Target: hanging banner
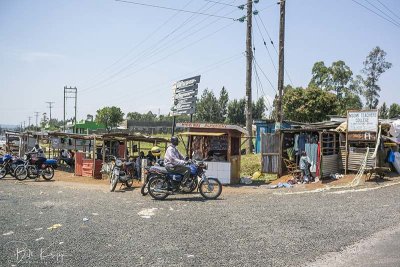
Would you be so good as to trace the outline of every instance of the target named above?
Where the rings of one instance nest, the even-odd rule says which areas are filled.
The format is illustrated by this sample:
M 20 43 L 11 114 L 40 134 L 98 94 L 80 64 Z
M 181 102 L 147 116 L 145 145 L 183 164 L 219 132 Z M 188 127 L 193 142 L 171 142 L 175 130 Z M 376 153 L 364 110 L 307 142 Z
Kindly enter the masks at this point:
M 363 111 L 348 111 L 347 118 L 347 122 L 348 132 L 375 132 L 375 134 L 378 130 L 378 111 L 376 110 L 367 110 Z

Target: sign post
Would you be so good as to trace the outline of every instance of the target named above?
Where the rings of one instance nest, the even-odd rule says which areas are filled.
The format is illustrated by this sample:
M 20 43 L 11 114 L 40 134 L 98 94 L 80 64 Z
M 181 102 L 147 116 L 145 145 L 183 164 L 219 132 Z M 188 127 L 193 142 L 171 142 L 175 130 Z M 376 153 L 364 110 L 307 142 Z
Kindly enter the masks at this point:
M 172 88 L 173 92 L 173 105 L 171 109 L 173 117 L 172 136 L 175 134 L 175 130 L 176 118 L 177 115 L 190 115 L 192 121 L 192 116 L 195 112 L 198 90 L 198 84 L 200 81 L 200 75 L 181 80 L 175 83 Z
M 358 110 L 356 111 L 352 110 L 347 112 L 347 119 L 346 142 L 346 159 L 345 174 L 347 174 L 348 163 L 349 151 L 349 147 L 348 142 L 376 142 L 378 137 L 377 135 L 379 122 L 377 110 Z

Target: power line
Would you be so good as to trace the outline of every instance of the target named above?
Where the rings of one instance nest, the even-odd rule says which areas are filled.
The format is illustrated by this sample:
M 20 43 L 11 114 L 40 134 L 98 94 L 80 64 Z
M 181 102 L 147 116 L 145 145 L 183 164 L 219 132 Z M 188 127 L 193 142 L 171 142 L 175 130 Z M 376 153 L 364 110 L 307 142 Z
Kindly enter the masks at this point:
M 236 22 L 231 22 L 231 23 L 220 28 L 215 31 L 200 38 L 192 42 L 187 45 L 182 47 L 167 55 L 151 63 L 140 68 L 133 72 L 121 77 L 119 80 L 121 80 L 146 69 L 163 60 L 175 54 L 180 52 L 185 49 L 209 37 L 226 28 L 233 25 Z M 116 81 L 111 81 L 110 83 L 102 85 L 99 87 L 103 87 L 111 84 Z M 86 91 L 97 86 L 97 84 L 93 86 L 86 89 Z M 118 74 L 122 72 L 121 71 L 116 74 L 112 75 L 114 76 L 108 78 L 110 79 L 114 77 Z M 106 82 L 107 80 L 104 81 L 99 84 Z
M 156 8 L 169 10 L 178 11 L 194 14 L 203 15 L 211 17 L 216 17 L 236 21 L 239 20 L 231 17 L 229 17 L 215 15 L 199 12 L 192 11 L 174 8 L 162 6 L 147 4 L 130 1 L 122 0 L 115 0 L 116 2 L 120 2 L 143 6 Z
M 142 51 L 142 53 L 135 60 L 121 68 L 116 72 L 115 72 L 106 78 L 87 88 L 81 92 L 87 91 L 98 86 L 99 85 L 106 82 L 110 80 L 119 74 L 133 67 L 139 60 L 143 58 L 143 56 L 148 56 L 148 58 L 152 58 L 160 52 L 165 50 L 166 46 L 161 43 L 164 41 L 170 36 L 188 23 L 195 14 L 194 14 L 173 30 L 166 35 L 159 41 L 149 50 L 150 54 L 146 55 L 146 51 Z M 179 39 L 179 40 L 183 40 L 190 36 L 195 34 L 200 31 L 219 20 L 218 18 L 207 25 L 196 31 Z M 172 45 L 173 47 L 179 42 L 174 38 Z M 198 10 L 202 10 L 202 9 L 209 4 L 207 3 L 203 6 Z M 205 19 L 198 23 L 198 25 L 205 21 Z M 222 8 L 215 12 L 217 13 L 224 8 Z M 155 51 L 151 51 L 154 47 Z M 186 31 L 181 34 L 187 33 Z M 212 7 L 207 8 L 206 10 Z M 227 13 L 229 14 L 233 12 Z M 155 48 L 159 46 L 159 48 Z M 235 2 L 236 0 L 232 1 Z
M 381 12 L 383 15 L 387 17 L 392 21 L 399 25 L 399 23 L 388 14 L 380 9 L 380 8 L 375 5 L 368 0 L 364 0 L 377 10 Z
M 400 16 L 399 16 L 395 13 L 383 3 L 379 0 L 376 0 L 383 6 L 391 13 L 396 17 L 399 19 L 400 19 Z
M 148 40 L 155 34 L 171 21 L 173 19 L 177 17 L 175 16 L 181 12 L 182 11 L 178 11 L 171 16 L 158 27 L 143 39 L 143 40 L 133 47 L 126 53 L 118 59 L 112 63 L 112 64 L 105 68 L 99 73 L 91 77 L 88 81 L 90 81 L 94 79 L 92 78 L 99 76 L 107 71 L 120 62 L 124 60 L 124 58 L 125 58 L 142 45 Z M 194 1 L 195 0 L 191 0 L 182 8 L 184 8 L 186 7 Z
M 268 55 L 275 70 L 276 74 L 278 74 L 278 72 L 275 64 L 273 60 L 269 50 L 266 44 L 266 42 L 264 38 L 264 36 L 263 36 L 258 23 L 257 18 L 255 15 L 255 19 L 256 25 L 263 41 L 264 45 L 265 49 L 266 48 Z
M 255 63 L 256 64 L 263 75 L 269 83 L 271 86 L 271 88 L 276 92 L 274 93 L 278 93 L 276 89 L 274 87 L 272 83 L 265 73 L 260 67 L 258 63 L 255 58 L 255 56 L 253 59 Z
M 240 5 L 239 6 L 227 3 L 216 1 L 208 0 L 204 0 L 204 1 L 218 4 L 228 6 L 235 7 L 239 7 Z M 246 5 L 248 4 L 244 4 L 242 5 Z
M 240 53 L 235 55 L 204 67 L 198 68 L 198 69 L 182 75 L 180 75 L 174 79 L 160 83 L 147 87 L 142 90 L 143 94 L 135 94 L 134 96 L 130 93 L 124 96 L 118 98 L 123 100 L 114 104 L 118 104 L 126 102 L 131 101 L 131 99 L 126 97 L 133 96 L 136 100 L 137 98 L 147 94 L 156 92 L 165 89 L 165 87 L 159 88 L 160 86 L 164 85 L 169 86 L 174 82 L 183 78 L 185 78 L 189 76 L 201 73 L 202 75 L 234 61 L 242 57 L 243 57 L 243 53 Z M 157 87 L 156 89 L 148 91 L 147 89 L 154 88 Z
M 278 51 L 276 47 L 275 46 L 274 42 L 273 42 L 271 37 L 261 17 L 259 15 L 258 17 L 265 31 L 266 32 L 271 44 L 273 47 L 276 53 L 276 55 L 278 55 Z M 290 75 L 289 74 L 289 73 L 286 68 L 285 66 L 284 70 L 291 84 L 293 85 L 293 82 Z M 257 24 L 257 19 L 256 22 Z
M 397 27 L 400 28 L 400 25 L 399 25 L 383 16 L 380 14 L 376 12 L 370 8 L 362 4 L 355 0 L 350 0 L 362 7 L 366 9 L 383 19 L 391 23 Z

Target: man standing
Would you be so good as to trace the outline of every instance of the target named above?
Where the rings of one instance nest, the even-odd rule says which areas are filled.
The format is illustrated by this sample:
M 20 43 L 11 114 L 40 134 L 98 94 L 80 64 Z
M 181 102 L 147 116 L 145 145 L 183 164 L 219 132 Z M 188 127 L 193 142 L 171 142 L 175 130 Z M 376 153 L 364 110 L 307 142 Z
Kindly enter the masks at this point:
M 182 155 L 178 150 L 177 147 L 179 143 L 178 137 L 174 136 L 171 139 L 171 145 L 167 148 L 164 159 L 164 163 L 167 170 L 170 172 L 184 175 L 183 180 L 184 181 L 185 181 L 189 178 L 190 172 L 190 168 L 184 164 L 187 164 Z

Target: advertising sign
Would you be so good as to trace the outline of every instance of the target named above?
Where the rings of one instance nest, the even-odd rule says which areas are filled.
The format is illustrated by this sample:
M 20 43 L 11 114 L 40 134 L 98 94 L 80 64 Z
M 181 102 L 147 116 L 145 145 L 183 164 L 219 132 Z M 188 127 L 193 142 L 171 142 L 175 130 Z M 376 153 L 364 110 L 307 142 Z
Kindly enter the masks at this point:
M 378 128 L 378 111 L 376 110 L 366 110 L 364 111 L 348 111 L 347 120 L 348 128 L 348 132 L 377 132 Z

